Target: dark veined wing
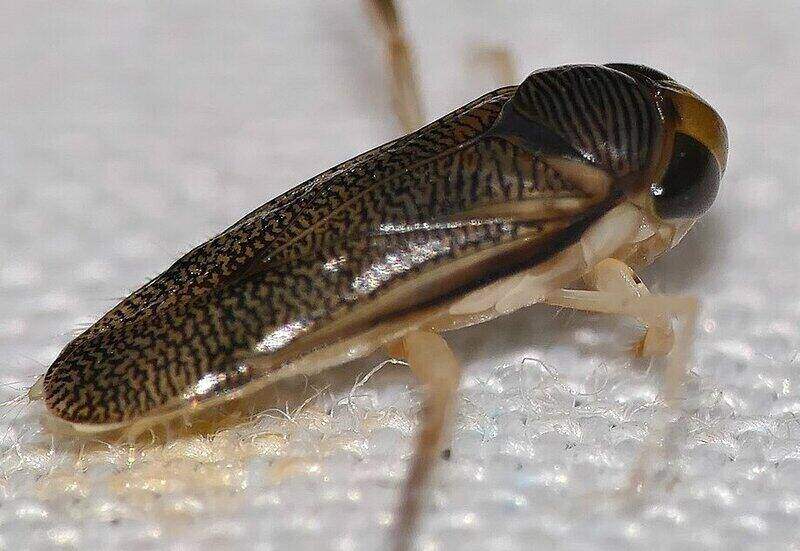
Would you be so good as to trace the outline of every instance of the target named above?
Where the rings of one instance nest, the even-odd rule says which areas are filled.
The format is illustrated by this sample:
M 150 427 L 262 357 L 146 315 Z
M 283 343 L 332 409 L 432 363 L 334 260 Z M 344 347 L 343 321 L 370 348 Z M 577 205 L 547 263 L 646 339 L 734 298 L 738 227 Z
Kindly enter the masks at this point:
M 517 87 L 508 87 L 491 92 L 413 133 L 394 140 L 342 163 L 299 185 L 254 210 L 219 235 L 189 251 L 164 272 L 130 295 L 74 340 L 62 353 L 62 357 L 80 340 L 89 339 L 102 332 L 185 303 L 210 293 L 217 292 L 246 273 L 252 273 L 254 262 L 263 263 L 264 258 L 270 257 L 270 251 L 284 246 L 317 222 L 326 217 L 351 195 L 372 182 L 395 172 L 409 169 L 414 165 L 475 138 L 491 125 L 505 103 L 513 94 Z
M 194 400 L 242 386 L 264 370 L 249 367 L 253 356 L 272 356 L 269 369 L 280 369 L 282 360 L 301 350 L 309 351 L 354 334 L 380 320 L 440 299 L 466 287 L 473 287 L 537 261 L 575 235 L 592 213 L 592 208 L 553 217 L 526 216 L 527 203 L 586 199 L 581 189 L 562 179 L 546 162 L 502 138 L 483 136 L 447 155 L 428 159 L 411 170 L 380 179 L 357 194 L 350 194 L 326 217 L 308 226 L 280 247 L 276 246 L 216 291 L 93 336 L 79 344 L 67 359 L 54 362 L 44 381 L 49 408 L 63 418 L 76 422 L 104 423 L 117 422 L 169 408 L 180 400 Z M 502 217 L 482 214 L 511 204 L 522 206 L 516 214 L 509 210 Z M 68 389 L 78 388 L 84 392 L 72 396 Z
M 591 215 L 592 198 L 542 158 L 505 137 L 487 132 L 515 89 L 504 89 L 489 95 L 419 131 L 295 188 L 241 220 L 221 235 L 190 252 L 159 277 L 129 297 L 65 349 L 47 372 L 44 383 L 48 407 L 61 418 L 82 423 L 110 423 L 145 415 L 210 390 L 235 389 L 257 375 L 242 362 L 253 355 L 277 353 L 302 338 L 337 337 L 331 328 L 350 311 L 361 318 L 339 325 L 349 334 L 377 318 L 435 300 L 466 285 L 477 285 L 536 258 L 545 249 Z M 516 243 L 532 245 L 522 249 L 507 249 Z

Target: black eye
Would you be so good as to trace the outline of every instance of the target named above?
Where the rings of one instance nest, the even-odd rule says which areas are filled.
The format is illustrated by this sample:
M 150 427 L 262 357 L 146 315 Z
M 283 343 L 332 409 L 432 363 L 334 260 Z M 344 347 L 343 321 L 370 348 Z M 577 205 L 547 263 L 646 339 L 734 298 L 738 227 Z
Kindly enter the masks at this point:
M 656 183 L 651 186 L 651 192 L 654 198 L 655 209 L 658 215 L 665 219 L 677 218 L 696 217 L 706 212 L 716 197 L 720 180 L 720 170 L 714 157 L 707 147 L 691 136 L 678 132 L 675 137 L 672 158 L 660 183 Z

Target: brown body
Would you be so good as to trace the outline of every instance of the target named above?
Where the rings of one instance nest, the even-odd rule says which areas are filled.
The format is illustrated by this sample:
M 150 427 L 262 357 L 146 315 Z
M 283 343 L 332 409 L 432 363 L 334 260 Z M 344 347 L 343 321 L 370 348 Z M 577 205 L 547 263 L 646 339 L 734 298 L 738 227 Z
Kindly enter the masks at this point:
M 627 201 L 640 202 L 669 167 L 676 128 L 681 127 L 681 105 L 649 76 L 630 66 L 572 66 L 533 73 L 522 85 L 493 92 L 418 131 L 343 163 L 270 201 L 215 238 L 193 250 L 147 285 L 135 292 L 67 346 L 45 375 L 43 392 L 49 412 L 76 427 L 113 428 L 178 411 L 188 403 L 207 406 L 225 396 L 264 384 L 273 375 L 304 360 L 319 358 L 319 366 L 361 355 L 419 325 L 421 317 L 441 329 L 482 321 L 498 314 L 453 310 L 453 304 L 468 294 L 476 295 L 528 270 L 549 267 L 599 220 Z M 646 262 L 669 246 L 660 235 L 657 245 L 630 247 L 620 253 Z M 383 332 L 366 346 L 358 339 L 379 329 Z M 725 162 L 710 145 L 721 172 Z M 581 271 L 563 274 L 574 279 Z

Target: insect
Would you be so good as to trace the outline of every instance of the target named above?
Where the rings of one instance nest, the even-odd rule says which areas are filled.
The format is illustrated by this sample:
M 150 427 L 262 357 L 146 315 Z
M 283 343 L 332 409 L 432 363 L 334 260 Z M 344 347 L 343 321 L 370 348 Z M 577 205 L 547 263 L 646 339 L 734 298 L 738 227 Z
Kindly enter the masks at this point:
M 64 348 L 33 393 L 43 398 L 49 417 L 83 435 L 119 431 L 136 434 L 149 427 L 246 397 L 284 377 L 317 372 L 382 349 L 406 361 L 427 390 L 419 439 L 397 522 L 397 549 L 408 546 L 419 512 L 422 490 L 436 457 L 460 377 L 460 365 L 440 333 L 483 322 L 535 303 L 635 316 L 647 327 L 634 352 L 645 356 L 668 355 L 666 394 L 674 397 L 691 338 L 695 299 L 652 295 L 633 271 L 675 246 L 714 200 L 727 161 L 727 133 L 720 116 L 694 93 L 661 72 L 636 64 L 568 65 L 534 72 L 518 86 L 497 89 L 423 128 L 345 162 L 269 201 L 211 240 L 190 251 L 159 276 L 129 296 Z M 673 317 L 684 322 L 673 332 Z M 583 278 L 586 289 L 573 288 Z

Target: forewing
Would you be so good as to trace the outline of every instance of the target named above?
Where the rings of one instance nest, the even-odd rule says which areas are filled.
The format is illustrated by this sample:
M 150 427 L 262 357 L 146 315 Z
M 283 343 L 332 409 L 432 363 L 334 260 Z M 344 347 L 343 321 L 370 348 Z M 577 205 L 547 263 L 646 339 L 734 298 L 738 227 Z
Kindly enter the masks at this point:
M 264 205 L 215 238 L 188 253 L 163 274 L 125 300 L 64 350 L 48 371 L 44 384 L 48 407 L 60 417 L 79 423 L 113 423 L 150 414 L 181 401 L 199 399 L 208 393 L 237 388 L 258 375 L 245 360 L 256 355 L 275 355 L 274 368 L 280 367 L 280 353 L 302 338 L 323 346 L 322 335 L 334 338 L 353 334 L 374 321 L 475 286 L 543 258 L 570 238 L 602 209 L 600 196 L 587 194 L 582 183 L 565 177 L 544 159 L 501 135 L 487 133 L 514 89 L 503 89 L 491 94 L 417 132 L 337 167 Z
M 275 257 L 273 253 L 290 244 L 311 227 L 328 217 L 362 190 L 393 173 L 411 169 L 415 165 L 442 154 L 476 138 L 492 124 L 503 105 L 513 93 L 514 88 L 503 88 L 482 97 L 414 133 L 399 138 L 340 164 L 277 197 L 250 213 L 219 235 L 188 252 L 163 273 L 129 296 L 83 333 L 76 341 L 91 338 L 99 333 L 169 309 L 208 294 L 218 292 L 230 284 L 264 267 L 266 259 Z

